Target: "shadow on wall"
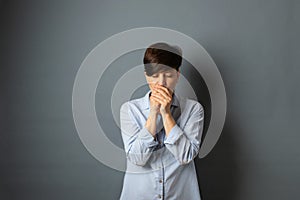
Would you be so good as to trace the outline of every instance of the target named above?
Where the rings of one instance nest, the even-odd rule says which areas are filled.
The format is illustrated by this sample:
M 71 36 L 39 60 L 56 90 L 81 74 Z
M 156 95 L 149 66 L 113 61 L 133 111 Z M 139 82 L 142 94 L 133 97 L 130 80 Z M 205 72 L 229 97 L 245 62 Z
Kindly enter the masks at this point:
M 235 121 L 230 116 L 228 112 L 224 128 L 220 137 L 216 145 L 210 153 L 205 157 L 201 159 L 197 157 L 195 160 L 195 165 L 197 173 L 200 191 L 202 200 L 234 200 L 239 198 L 237 195 L 239 190 L 239 186 L 242 184 L 242 180 L 243 176 L 238 166 L 238 162 L 237 158 L 238 154 L 241 150 L 239 146 L 235 137 L 234 137 L 239 130 L 238 130 L 227 122 Z
M 234 127 L 230 124 L 228 122 L 236 121 L 231 114 L 229 109 L 227 109 L 227 114 L 226 119 L 222 133 L 217 143 L 211 152 L 203 159 L 196 157 L 195 162 L 201 196 L 202 200 L 232 200 L 237 199 L 238 188 L 242 181 L 242 175 L 238 168 L 237 154 L 241 151 L 237 142 L 235 136 L 238 131 L 236 126 Z M 208 89 L 203 78 L 195 69 L 191 64 L 185 61 L 184 67 L 182 72 L 186 78 L 187 76 L 190 83 L 191 83 L 199 101 L 204 108 L 205 116 L 204 125 L 204 129 L 202 137 L 202 142 L 206 135 L 211 116 L 211 101 Z

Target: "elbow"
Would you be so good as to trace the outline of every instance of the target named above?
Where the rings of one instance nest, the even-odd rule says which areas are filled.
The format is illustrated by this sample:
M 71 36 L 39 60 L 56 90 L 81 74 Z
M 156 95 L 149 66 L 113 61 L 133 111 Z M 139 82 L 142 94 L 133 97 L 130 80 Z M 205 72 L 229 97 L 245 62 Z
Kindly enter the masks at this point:
M 178 159 L 180 165 L 183 165 L 181 166 L 189 164 L 193 159 Z
M 194 159 L 198 154 L 199 152 L 197 147 L 197 151 L 196 149 L 191 152 L 189 152 L 185 155 L 183 155 L 180 159 L 176 159 L 179 161 L 180 165 L 186 165 L 193 161 Z
M 141 158 L 142 157 L 137 157 L 137 156 L 131 153 L 127 153 L 127 157 L 126 155 L 128 161 L 133 164 L 139 166 L 145 166 L 146 162 L 145 159 Z
M 129 159 L 129 161 L 133 164 L 141 167 L 145 166 L 146 162 L 141 162 L 143 161 Z

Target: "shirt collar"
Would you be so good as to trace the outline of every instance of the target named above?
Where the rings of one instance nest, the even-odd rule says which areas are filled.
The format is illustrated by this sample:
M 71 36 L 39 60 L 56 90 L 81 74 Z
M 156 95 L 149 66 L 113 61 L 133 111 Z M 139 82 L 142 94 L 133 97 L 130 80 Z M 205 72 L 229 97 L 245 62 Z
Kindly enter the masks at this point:
M 143 98 L 142 105 L 144 109 L 149 109 L 150 105 L 150 96 L 151 90 L 149 90 L 144 97 L 141 98 Z M 172 96 L 172 100 L 171 105 L 172 106 L 178 107 L 179 105 L 179 98 L 175 91 L 175 89 Z

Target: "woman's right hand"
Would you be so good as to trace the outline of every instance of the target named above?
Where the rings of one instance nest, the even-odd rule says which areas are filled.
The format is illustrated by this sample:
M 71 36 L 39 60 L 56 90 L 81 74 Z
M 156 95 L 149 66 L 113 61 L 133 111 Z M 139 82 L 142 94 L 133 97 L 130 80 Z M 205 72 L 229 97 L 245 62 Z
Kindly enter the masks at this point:
M 160 108 L 161 104 L 154 100 L 152 96 L 150 96 L 150 113 L 153 114 L 159 114 L 160 112 Z
M 152 92 L 156 92 L 153 87 L 154 86 L 153 84 L 151 85 L 150 86 L 151 91 L 150 96 L 150 102 L 149 104 L 150 108 L 150 112 L 147 120 L 145 126 L 147 129 L 151 134 L 155 139 L 156 137 L 156 124 L 157 116 L 160 112 L 160 103 L 159 103 L 153 99 L 153 95 L 152 97 L 151 94 Z
M 152 96 L 151 95 L 150 93 L 150 113 L 153 114 L 159 114 L 160 112 L 160 108 L 161 104 L 154 100 Z M 151 93 L 156 92 L 154 88 L 154 84 L 150 84 Z

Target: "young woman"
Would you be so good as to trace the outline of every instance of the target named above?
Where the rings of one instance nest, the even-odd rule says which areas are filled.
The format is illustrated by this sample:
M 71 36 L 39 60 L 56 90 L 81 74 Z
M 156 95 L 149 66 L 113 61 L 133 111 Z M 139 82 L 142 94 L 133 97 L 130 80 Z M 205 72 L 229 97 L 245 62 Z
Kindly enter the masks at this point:
M 200 200 L 200 195 L 194 162 L 194 158 L 198 155 L 203 129 L 204 115 L 204 111 L 202 106 L 199 102 L 181 97 L 175 94 L 175 87 L 179 78 L 180 73 L 179 68 L 182 62 L 182 53 L 180 48 L 164 43 L 157 43 L 148 47 L 144 55 L 145 76 L 150 89 L 144 97 L 128 101 L 121 106 L 120 115 L 122 137 L 127 159 L 127 170 L 124 177 L 123 187 L 120 200 L 151 200 L 155 199 L 180 200 Z

